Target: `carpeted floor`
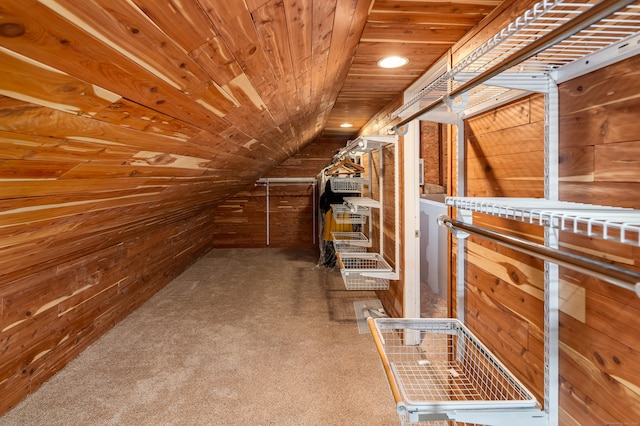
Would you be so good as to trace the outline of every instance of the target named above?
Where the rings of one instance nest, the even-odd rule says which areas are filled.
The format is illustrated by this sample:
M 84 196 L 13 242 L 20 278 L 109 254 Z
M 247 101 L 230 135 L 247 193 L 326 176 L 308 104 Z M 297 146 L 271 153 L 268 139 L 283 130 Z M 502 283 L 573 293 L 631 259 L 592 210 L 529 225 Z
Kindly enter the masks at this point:
M 373 292 L 349 292 L 345 290 L 338 271 L 316 266 L 316 250 L 264 249 L 218 249 L 212 251 L 88 349 L 36 392 L 0 419 L 0 425 L 358 425 L 394 425 L 400 423 L 370 335 L 358 333 L 352 302 L 376 298 Z

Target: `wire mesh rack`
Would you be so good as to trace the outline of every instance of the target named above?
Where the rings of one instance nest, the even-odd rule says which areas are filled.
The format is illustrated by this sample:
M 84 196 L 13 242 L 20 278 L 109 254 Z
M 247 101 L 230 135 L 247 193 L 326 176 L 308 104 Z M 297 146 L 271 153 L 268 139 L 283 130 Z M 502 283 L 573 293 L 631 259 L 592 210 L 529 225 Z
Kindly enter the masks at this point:
M 390 279 L 375 275 L 381 275 L 392 272 L 392 268 L 380 254 L 376 253 L 338 253 L 337 257 L 340 267 L 343 280 L 347 290 L 388 290 Z
M 363 190 L 363 186 L 368 183 L 367 179 L 356 177 L 336 177 L 338 176 L 329 178 L 330 185 L 332 192 L 343 193 L 361 193 Z
M 429 420 L 465 420 L 460 414 L 467 410 L 489 414 L 498 418 L 504 412 L 510 415 L 521 410 L 539 418 L 541 411 L 535 398 L 489 351 L 461 322 L 455 319 L 437 319 L 433 318 L 411 319 L 369 319 L 379 353 L 397 403 L 398 414 L 409 422 Z

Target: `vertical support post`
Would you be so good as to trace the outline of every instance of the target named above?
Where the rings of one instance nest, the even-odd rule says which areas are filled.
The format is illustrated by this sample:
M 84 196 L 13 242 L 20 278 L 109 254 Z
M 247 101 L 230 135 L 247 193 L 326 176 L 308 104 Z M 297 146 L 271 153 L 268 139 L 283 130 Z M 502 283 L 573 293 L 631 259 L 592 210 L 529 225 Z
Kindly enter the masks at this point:
M 545 366 L 544 409 L 547 414 L 549 426 L 558 426 L 559 349 L 559 266 L 552 262 L 545 261 L 545 301 L 544 305 L 545 313 Z M 559 98 L 558 88 L 555 82 L 549 77 L 548 82 L 548 90 L 545 96 L 545 125 L 544 170 L 545 198 L 549 200 L 559 200 L 559 112 L 558 108 Z M 545 226 L 545 245 L 556 250 L 559 246 L 558 231 Z
M 312 186 L 312 235 L 313 243 L 315 246 L 316 240 L 316 187 L 316 182 L 311 183 Z
M 378 151 L 379 153 L 379 161 L 380 165 L 379 170 L 379 200 L 380 204 L 379 213 L 379 250 L 381 255 L 384 255 L 384 173 L 385 173 L 383 156 L 384 158 L 384 148 L 381 147 Z
M 456 283 L 456 307 L 457 319 L 464 324 L 465 314 L 464 316 L 465 292 L 465 251 L 466 239 L 458 238 L 457 243 Z M 465 148 L 464 123 L 462 113 L 456 124 L 456 196 L 462 197 L 466 195 L 465 180 Z M 464 222 L 470 223 L 470 217 L 465 218 L 461 210 L 457 208 L 457 219 Z
M 269 200 L 269 182 L 268 179 L 265 185 L 266 191 L 266 245 L 269 246 L 270 244 L 270 221 Z
M 403 305 L 404 311 L 402 315 L 406 318 L 420 318 L 420 267 L 419 222 L 420 213 L 419 208 L 419 184 L 418 180 L 420 133 L 420 120 L 415 120 L 408 124 L 408 131 L 404 136 L 401 163 L 396 165 L 403 174 L 403 192 L 404 208 L 396 211 L 396 220 L 398 220 L 401 213 L 404 226 L 403 233 L 404 250 L 403 254 L 404 264 L 402 275 L 404 279 Z

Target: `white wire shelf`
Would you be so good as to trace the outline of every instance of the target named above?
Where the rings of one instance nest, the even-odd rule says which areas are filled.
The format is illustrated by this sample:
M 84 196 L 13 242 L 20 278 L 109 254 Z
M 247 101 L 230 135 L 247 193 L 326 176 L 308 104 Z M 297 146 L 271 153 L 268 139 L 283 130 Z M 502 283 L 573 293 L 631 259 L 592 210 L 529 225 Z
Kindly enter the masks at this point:
M 543 0 L 513 21 L 474 51 L 457 62 L 451 69 L 436 78 L 402 106 L 392 113 L 392 117 L 407 116 L 425 106 L 444 98 L 468 79 L 460 76 L 479 74 L 490 69 L 497 64 L 503 63 L 511 56 L 600 2 L 596 0 Z M 526 86 L 530 83 L 531 74 L 547 75 L 577 62 L 598 52 L 632 38 L 640 32 L 640 5 L 636 3 L 630 5 L 548 48 L 534 56 L 505 71 L 502 75 L 508 75 L 512 81 L 523 80 Z M 495 94 L 495 88 L 488 89 L 489 81 L 446 105 L 438 106 L 439 110 L 457 111 L 482 103 L 491 98 L 491 93 L 498 97 L 514 87 L 500 89 L 500 95 Z M 479 95 L 486 100 L 477 99 Z
M 364 185 L 368 183 L 367 179 L 356 177 L 329 177 L 330 185 L 332 191 L 338 193 L 361 193 Z
M 361 232 L 332 232 L 331 234 L 334 241 L 343 241 L 353 245 L 359 245 L 365 247 L 371 247 L 371 242 L 365 234 Z
M 390 280 L 384 276 L 393 273 L 392 268 L 380 254 L 376 253 L 338 253 L 337 257 L 340 267 L 342 277 L 347 290 L 388 290 Z
M 369 320 L 375 342 L 401 417 L 411 422 L 415 422 L 433 419 L 442 420 L 469 421 L 482 424 L 491 419 L 490 424 L 546 424 L 544 414 L 532 393 L 520 383 L 462 323 L 455 319 L 426 318 L 411 319 L 381 318 Z
M 380 201 L 373 199 L 369 197 L 344 197 L 343 200 L 345 205 L 354 212 L 363 207 L 370 208 L 380 208 Z
M 640 210 L 625 208 L 531 198 L 496 198 L 474 197 L 448 197 L 444 200 L 446 205 L 461 209 L 553 228 L 574 233 L 635 246 L 640 246 Z

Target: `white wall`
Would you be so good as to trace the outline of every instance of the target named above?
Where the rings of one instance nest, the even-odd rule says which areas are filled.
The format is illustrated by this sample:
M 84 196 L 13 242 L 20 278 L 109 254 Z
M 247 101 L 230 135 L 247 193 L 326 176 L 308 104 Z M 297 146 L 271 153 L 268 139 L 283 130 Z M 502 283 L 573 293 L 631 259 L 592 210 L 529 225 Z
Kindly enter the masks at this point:
M 444 203 L 444 195 L 432 195 L 424 196 L 420 200 L 420 282 L 426 282 L 434 293 L 446 298 L 447 284 L 447 230 L 437 225 L 437 216 L 447 213 L 447 209 Z

